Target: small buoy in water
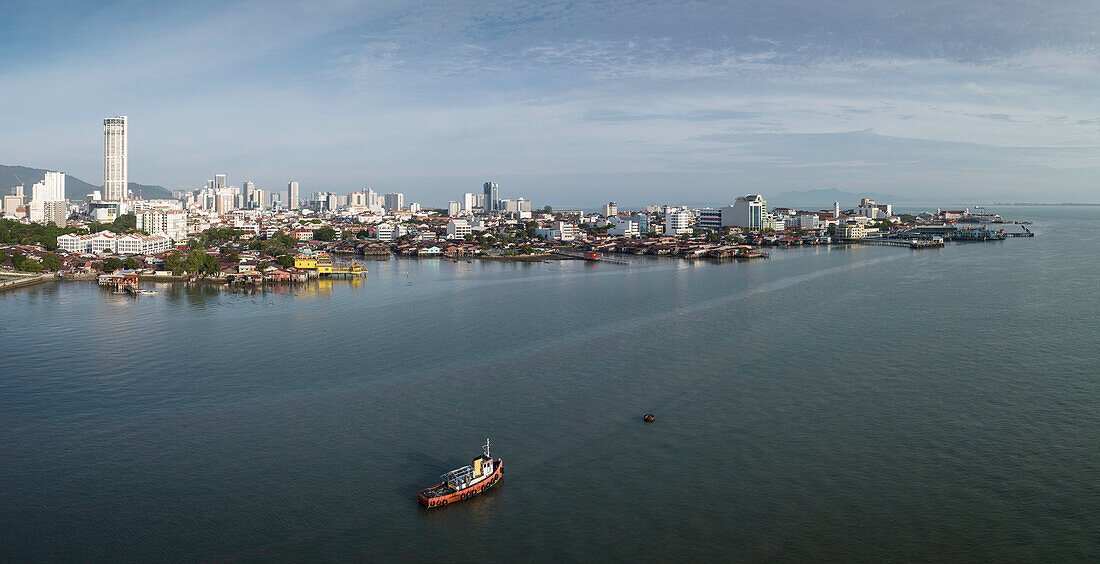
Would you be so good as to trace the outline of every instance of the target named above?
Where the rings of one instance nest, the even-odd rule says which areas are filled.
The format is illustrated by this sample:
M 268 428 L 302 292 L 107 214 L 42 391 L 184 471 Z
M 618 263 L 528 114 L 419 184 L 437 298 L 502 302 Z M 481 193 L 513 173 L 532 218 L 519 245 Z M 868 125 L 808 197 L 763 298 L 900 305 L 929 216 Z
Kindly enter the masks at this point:
M 644 415 L 643 420 L 646 422 L 653 422 L 655 419 L 654 415 L 648 413 Z

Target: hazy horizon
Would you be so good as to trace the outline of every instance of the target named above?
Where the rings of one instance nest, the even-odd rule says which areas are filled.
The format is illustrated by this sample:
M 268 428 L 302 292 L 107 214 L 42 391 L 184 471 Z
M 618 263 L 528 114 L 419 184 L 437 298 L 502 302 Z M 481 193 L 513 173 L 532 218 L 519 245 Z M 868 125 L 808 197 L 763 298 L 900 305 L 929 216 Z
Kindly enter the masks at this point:
M 196 189 L 216 173 L 226 173 L 233 185 L 250 179 L 265 190 L 285 191 L 287 180 L 298 180 L 303 193 L 365 189 L 405 193 L 407 200 L 437 207 L 494 179 L 503 197 L 531 199 L 536 206 L 593 206 L 612 198 L 624 203 L 728 202 L 738 194 L 830 189 L 893 194 L 928 201 L 1095 201 L 1100 159 L 1097 38 L 1100 5 L 1088 2 L 974 2 L 925 6 L 902 2 L 589 2 L 332 2 L 128 3 L 31 3 L 0 8 L 6 65 L 0 71 L 0 100 L 9 110 L 0 159 L 10 164 L 61 170 L 94 184 L 102 183 L 102 119 L 114 115 L 129 115 L 129 175 L 132 182 Z

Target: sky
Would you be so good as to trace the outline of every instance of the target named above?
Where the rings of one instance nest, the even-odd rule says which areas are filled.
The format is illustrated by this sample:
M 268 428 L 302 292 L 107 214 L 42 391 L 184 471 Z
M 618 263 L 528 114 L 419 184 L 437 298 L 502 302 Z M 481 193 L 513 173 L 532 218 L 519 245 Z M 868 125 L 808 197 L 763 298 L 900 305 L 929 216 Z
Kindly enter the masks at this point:
M 863 0 L 667 1 L 374 1 L 336 0 L 198 2 L 0 2 L 0 109 L 0 163 L 61 170 L 95 184 L 102 183 L 102 118 L 129 115 L 130 180 L 173 188 L 197 188 L 221 171 L 234 186 L 252 179 L 260 189 L 285 190 L 288 180 L 300 181 L 302 193 L 364 189 L 404 192 L 407 200 L 439 207 L 493 179 L 504 198 L 527 197 L 537 206 L 592 206 L 612 199 L 626 205 L 653 203 L 724 204 L 738 195 L 833 188 L 938 201 L 1100 201 L 1100 3 L 1093 1 L 867 1 Z

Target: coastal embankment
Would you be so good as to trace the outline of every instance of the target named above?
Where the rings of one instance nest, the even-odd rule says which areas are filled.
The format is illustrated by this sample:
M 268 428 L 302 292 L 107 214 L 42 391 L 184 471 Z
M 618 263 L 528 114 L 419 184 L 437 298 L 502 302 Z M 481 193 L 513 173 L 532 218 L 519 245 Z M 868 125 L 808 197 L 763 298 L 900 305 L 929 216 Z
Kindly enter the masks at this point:
M 3 280 L 0 280 L 0 291 L 5 291 L 11 289 L 23 287 L 46 281 L 55 278 L 52 274 L 11 273 L 6 272 L 2 276 Z

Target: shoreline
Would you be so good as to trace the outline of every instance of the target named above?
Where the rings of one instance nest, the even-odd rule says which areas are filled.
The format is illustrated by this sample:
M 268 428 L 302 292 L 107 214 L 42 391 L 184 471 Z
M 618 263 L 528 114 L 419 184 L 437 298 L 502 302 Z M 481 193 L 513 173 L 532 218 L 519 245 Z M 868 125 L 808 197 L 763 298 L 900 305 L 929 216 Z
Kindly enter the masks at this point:
M 28 276 L 22 276 L 2 281 L 0 281 L 0 292 L 15 289 L 21 288 L 41 283 L 53 279 L 60 279 L 53 273 Z

